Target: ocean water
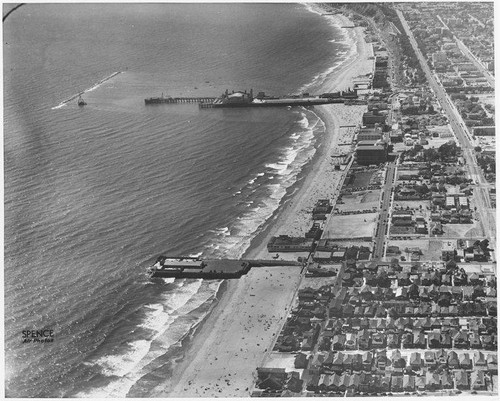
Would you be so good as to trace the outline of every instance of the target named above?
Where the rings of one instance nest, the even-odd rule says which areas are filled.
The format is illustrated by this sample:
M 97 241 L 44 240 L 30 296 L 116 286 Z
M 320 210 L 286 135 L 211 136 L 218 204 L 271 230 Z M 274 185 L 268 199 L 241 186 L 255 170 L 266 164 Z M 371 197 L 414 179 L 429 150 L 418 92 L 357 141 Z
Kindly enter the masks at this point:
M 351 39 L 331 20 L 303 4 L 28 4 L 14 11 L 4 23 L 4 101 L 5 319 L 6 395 L 12 397 L 150 396 L 180 358 L 187 332 L 204 318 L 222 282 L 218 281 L 186 280 L 149 281 L 144 270 L 160 253 L 239 258 L 293 188 L 304 166 L 314 155 L 324 132 L 324 125 L 311 109 L 199 109 L 193 104 L 144 106 L 144 98 L 166 94 L 174 96 L 218 96 L 225 90 L 255 90 L 277 95 L 313 89 L 352 51 Z M 22 344 L 22 330 L 54 329 L 53 344 Z M 75 95 L 83 91 L 87 107 L 77 107 Z

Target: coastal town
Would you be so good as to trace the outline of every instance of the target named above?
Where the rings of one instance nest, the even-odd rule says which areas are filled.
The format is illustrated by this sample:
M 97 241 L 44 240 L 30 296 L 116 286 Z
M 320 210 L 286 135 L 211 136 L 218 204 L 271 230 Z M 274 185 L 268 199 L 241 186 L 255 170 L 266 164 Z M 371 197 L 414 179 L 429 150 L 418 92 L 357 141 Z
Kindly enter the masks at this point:
M 279 328 L 253 375 L 253 385 L 245 390 L 253 397 L 429 395 L 498 395 L 495 145 L 493 33 L 493 3 L 466 3 L 356 3 L 323 5 L 325 15 L 343 15 L 352 23 L 349 27 L 363 33 L 372 70 L 352 78 L 351 83 L 359 98 L 355 105 L 325 106 L 356 110 L 338 127 L 338 142 L 325 154 L 332 185 L 316 187 L 314 204 L 299 211 L 292 229 L 274 231 L 261 258 L 305 262 L 286 317 L 272 327 Z

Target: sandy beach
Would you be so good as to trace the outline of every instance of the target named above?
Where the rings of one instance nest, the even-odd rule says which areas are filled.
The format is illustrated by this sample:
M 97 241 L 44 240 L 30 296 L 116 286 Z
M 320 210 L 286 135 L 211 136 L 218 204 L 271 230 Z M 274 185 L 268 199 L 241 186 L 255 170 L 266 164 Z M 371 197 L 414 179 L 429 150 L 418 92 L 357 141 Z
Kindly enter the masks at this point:
M 289 312 L 297 289 L 302 279 L 300 267 L 253 268 L 248 275 L 239 280 L 229 280 L 226 290 L 194 337 L 185 356 L 176 368 L 172 378 L 166 382 L 163 388 L 158 389 L 157 396 L 182 397 L 245 397 L 250 395 L 256 371 L 272 348 L 275 340 Z M 331 155 L 344 152 L 350 147 L 341 144 L 351 142 L 355 129 L 340 129 L 341 126 L 358 125 L 367 106 L 346 106 L 338 104 L 315 107 L 314 111 L 326 124 L 325 136 L 298 191 L 285 203 L 270 227 L 254 241 L 244 257 L 270 259 L 266 246 L 270 236 L 282 234 L 301 236 L 308 230 L 312 222 L 311 211 L 318 199 L 327 198 L 335 200 L 345 172 L 335 170 Z M 356 36 L 357 52 L 327 78 L 316 93 L 330 92 L 352 87 L 352 78 L 372 72 L 373 64 L 371 46 L 364 41 L 362 27 L 351 33 Z M 343 25 L 347 25 L 351 22 L 345 17 L 337 15 Z

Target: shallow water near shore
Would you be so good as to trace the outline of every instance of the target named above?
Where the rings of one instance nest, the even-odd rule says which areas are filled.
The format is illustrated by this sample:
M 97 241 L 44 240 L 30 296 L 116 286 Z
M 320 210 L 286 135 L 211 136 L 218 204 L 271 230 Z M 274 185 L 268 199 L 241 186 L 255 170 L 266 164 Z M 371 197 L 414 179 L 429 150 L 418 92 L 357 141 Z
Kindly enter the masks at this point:
M 148 4 L 38 5 L 29 3 L 12 14 L 4 25 L 4 46 L 5 270 L 6 393 L 9 397 L 148 396 L 148 390 L 166 378 L 174 360 L 181 357 L 188 330 L 203 319 L 215 297 L 221 282 L 196 280 L 147 280 L 143 270 L 159 254 L 196 254 L 208 257 L 240 257 L 289 193 L 319 146 L 325 126 L 313 111 L 303 109 L 200 110 L 194 105 L 145 107 L 143 98 L 165 94 L 176 96 L 219 95 L 224 89 L 253 89 L 275 94 L 294 93 L 319 86 L 324 72 L 341 61 L 350 51 L 346 36 L 327 19 L 301 5 L 186 5 Z M 51 328 L 55 333 L 54 343 L 47 345 L 22 344 L 21 330 Z M 78 107 L 75 100 L 61 104 L 81 91 L 88 106 Z

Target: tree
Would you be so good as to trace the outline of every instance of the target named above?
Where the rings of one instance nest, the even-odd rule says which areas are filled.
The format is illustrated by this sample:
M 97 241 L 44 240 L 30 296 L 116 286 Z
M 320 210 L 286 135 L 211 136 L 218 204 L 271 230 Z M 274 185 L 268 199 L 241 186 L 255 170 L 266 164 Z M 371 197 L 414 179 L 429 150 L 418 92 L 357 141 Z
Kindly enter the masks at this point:
M 483 150 L 482 149 L 480 146 L 476 146 L 475 148 L 474 146 L 474 150 L 479 153 Z
M 489 251 L 488 248 L 489 244 L 489 240 L 487 239 L 485 239 L 479 242 L 479 246 L 485 253 Z
M 450 141 L 438 147 L 438 151 L 440 155 L 441 160 L 443 160 L 456 157 L 458 153 L 458 148 L 455 142 L 454 141 Z
M 428 193 L 429 193 L 429 189 L 427 185 L 424 183 L 424 184 L 415 186 L 415 189 L 419 194 L 424 195 Z

